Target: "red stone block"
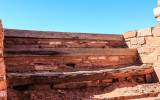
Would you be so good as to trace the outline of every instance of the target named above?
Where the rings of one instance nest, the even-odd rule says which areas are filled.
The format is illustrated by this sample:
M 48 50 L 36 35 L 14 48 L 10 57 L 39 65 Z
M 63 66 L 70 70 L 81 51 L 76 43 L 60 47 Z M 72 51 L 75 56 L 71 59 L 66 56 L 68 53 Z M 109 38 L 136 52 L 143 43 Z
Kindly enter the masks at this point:
M 0 76 L 5 74 L 5 66 L 3 62 L 1 60 L 0 62 Z M 0 57 L 0 59 L 1 59 L 1 58 Z
M 8 89 L 7 88 L 7 83 L 5 79 L 4 81 L 0 81 L 0 90 Z
M 132 38 L 137 36 L 137 32 L 135 31 L 127 31 L 129 32 L 125 32 L 123 35 L 125 39 L 128 38 Z

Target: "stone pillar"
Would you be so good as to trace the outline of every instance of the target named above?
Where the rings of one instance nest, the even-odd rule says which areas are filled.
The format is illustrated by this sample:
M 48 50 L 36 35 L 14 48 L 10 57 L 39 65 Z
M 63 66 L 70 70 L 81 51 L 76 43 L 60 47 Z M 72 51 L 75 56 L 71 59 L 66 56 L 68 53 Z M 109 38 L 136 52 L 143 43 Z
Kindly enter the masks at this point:
M 7 88 L 6 75 L 5 66 L 3 56 L 3 46 L 4 34 L 4 30 L 3 29 L 1 19 L 0 21 L 0 100 L 7 100 Z
M 160 0 L 158 0 L 158 8 L 153 9 L 155 18 L 156 18 L 160 26 Z

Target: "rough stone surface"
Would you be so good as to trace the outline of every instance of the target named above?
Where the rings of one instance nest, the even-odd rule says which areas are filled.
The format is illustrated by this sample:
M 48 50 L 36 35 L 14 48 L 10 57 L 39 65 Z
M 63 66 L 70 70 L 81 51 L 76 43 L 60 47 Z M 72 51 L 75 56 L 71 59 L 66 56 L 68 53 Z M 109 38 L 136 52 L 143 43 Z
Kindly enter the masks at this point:
M 148 45 L 155 46 L 159 46 L 160 44 L 160 37 L 150 37 L 146 40 Z
M 2 62 L 0 62 L 0 76 L 3 75 L 5 75 L 5 70 L 4 63 Z
M 98 80 L 113 79 L 127 77 L 134 76 L 143 75 L 151 73 L 153 73 L 153 68 L 151 66 L 147 66 L 143 65 L 145 66 L 133 66 L 124 68 L 114 69 L 108 69 L 96 71 L 87 71 L 69 72 L 45 72 L 27 73 L 8 73 L 7 76 L 7 83 L 8 87 L 20 85 L 37 84 L 57 84 L 71 82 L 81 82 L 85 81 Z M 39 81 L 34 81 L 37 80 Z
M 160 66 L 156 66 L 155 68 L 154 66 L 154 70 L 160 82 Z
M 112 100 L 116 100 L 131 99 L 141 98 L 148 97 L 154 97 L 160 93 L 159 85 L 160 85 L 159 83 L 155 84 L 149 84 L 139 85 L 134 87 L 130 87 L 126 88 L 128 87 L 117 89 L 116 89 L 113 91 L 109 93 L 106 93 L 98 95 L 94 95 L 93 98 L 98 99 L 100 99 L 105 100 L 103 99 Z
M 152 31 L 152 32 L 154 36 L 155 37 L 160 37 L 160 26 L 156 26 L 158 27 L 154 27 Z
M 7 89 L 6 91 L 7 87 L 7 85 L 6 82 L 7 84 L 6 79 L 6 74 L 4 62 L 3 57 L 3 44 L 4 34 L 3 30 L 4 32 L 1 20 L 0 21 L 0 99 L 5 100 L 7 100 L 6 96 L 7 97 L 6 93 Z
M 62 32 L 54 32 L 38 31 L 22 30 L 8 29 L 4 29 L 5 37 L 14 37 L 29 38 L 37 38 L 46 39 L 44 38 L 49 39 L 83 39 L 88 40 L 86 39 L 99 40 L 114 40 L 123 41 L 123 36 L 121 35 L 104 34 L 97 34 L 87 33 L 89 34 L 83 33 L 78 33 Z
M 123 56 L 114 55 L 116 56 L 67 56 L 61 56 L 43 57 L 23 57 L 9 58 L 5 58 L 5 64 L 7 68 L 7 72 L 26 72 L 31 71 L 29 72 L 40 71 L 52 71 L 56 72 L 71 71 L 79 71 L 84 70 L 82 71 L 89 70 L 87 71 L 91 70 L 106 69 L 106 68 L 109 69 L 115 68 L 126 67 L 123 65 L 131 65 L 135 63 L 137 59 L 137 55 L 133 56 L 129 55 Z M 69 57 L 69 59 L 67 58 Z
M 138 52 L 139 54 L 143 54 L 147 55 L 153 53 L 155 50 L 155 48 L 147 47 L 140 47 L 142 48 L 138 48 Z
M 6 37 L 4 41 L 4 47 L 7 48 L 121 48 L 122 46 L 122 41 L 116 40 L 100 40 L 86 39 L 88 40 L 84 39 L 43 39 L 27 38 L 18 38 L 8 37 L 8 38 Z
M 7 84 L 6 84 L 7 83 L 6 80 L 3 81 L 0 81 L 0 90 L 5 90 L 7 88 Z M 5 78 L 4 78 L 5 79 Z
M 6 90 L 0 90 L 0 100 L 7 100 L 7 94 Z
M 46 90 L 51 90 L 51 86 L 47 84 L 38 84 L 36 85 L 31 85 L 30 84 L 29 89 L 34 90 L 43 90 L 41 91 Z
M 137 38 L 131 38 L 131 43 L 132 45 L 136 45 L 137 43 Z
M 138 37 L 147 36 L 151 36 L 152 34 L 152 30 L 151 32 L 152 28 L 146 28 L 144 29 L 138 30 L 138 34 L 137 32 Z
M 130 38 L 136 37 L 137 36 L 137 32 L 135 31 L 127 31 L 129 32 L 125 32 L 123 35 L 125 39 Z
M 146 79 L 147 83 L 151 83 L 153 80 L 152 74 L 146 74 Z
M 94 81 L 96 82 L 92 81 L 85 81 L 83 82 L 73 82 L 60 84 L 54 85 L 54 88 L 58 88 L 61 89 L 59 88 L 63 89 L 74 88 L 89 87 L 94 86 L 99 86 L 99 81 Z
M 137 43 L 140 45 L 145 44 L 145 38 L 143 37 L 139 38 L 137 38 Z
M 149 63 L 147 64 L 151 63 L 155 63 L 153 62 L 157 61 L 158 57 L 157 59 L 157 56 L 142 56 L 141 58 L 141 62 L 144 63 Z

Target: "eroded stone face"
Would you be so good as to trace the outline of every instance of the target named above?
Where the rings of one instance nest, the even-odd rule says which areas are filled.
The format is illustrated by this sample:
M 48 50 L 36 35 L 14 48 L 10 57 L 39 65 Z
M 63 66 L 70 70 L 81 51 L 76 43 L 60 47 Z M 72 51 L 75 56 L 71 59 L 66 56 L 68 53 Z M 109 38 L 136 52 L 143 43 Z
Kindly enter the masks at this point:
M 5 31 L 3 29 L 1 19 L 0 22 L 0 99 L 2 100 L 6 100 L 7 98 L 6 99 L 7 95 L 7 92 L 6 94 L 7 88 L 6 73 L 6 70 L 3 58 L 3 43 L 4 35 L 3 31 Z
M 135 31 L 129 31 L 124 33 L 124 37 L 125 39 L 135 37 L 137 36 L 137 32 Z
M 14 100 L 21 100 L 22 98 L 26 100 L 43 100 L 47 98 L 49 100 L 54 100 L 54 99 L 58 100 L 65 99 L 70 100 L 89 99 L 93 99 L 93 95 L 103 94 L 106 93 L 106 94 L 111 92 L 113 91 L 115 95 L 115 89 L 122 90 L 120 89 L 125 88 L 127 92 L 132 92 L 131 91 L 133 87 L 133 91 L 134 90 L 136 85 L 137 85 L 148 82 L 152 82 L 152 75 L 150 74 L 146 74 L 148 75 L 141 75 L 130 77 L 126 77 L 115 79 L 108 79 L 93 81 L 86 81 L 76 82 L 72 82 L 57 84 L 51 85 L 53 84 L 40 84 L 21 86 L 17 86 L 18 89 L 14 88 L 8 88 L 8 98 L 14 98 Z M 134 96 L 131 94 L 130 93 L 131 98 L 134 98 L 135 94 Z M 141 88 L 136 88 L 137 89 L 141 92 Z M 132 88 L 129 91 L 127 91 L 128 88 Z M 107 97 L 114 96 L 112 95 L 111 95 Z M 123 96 L 125 97 L 125 92 Z M 145 90 L 143 87 L 143 91 Z M 142 94 L 138 94 L 136 95 L 140 95 Z M 137 92 L 139 93 L 138 90 Z M 119 98 L 121 97 L 116 97 Z M 148 92 L 147 90 L 146 92 Z M 134 92 L 132 93 L 134 94 Z M 22 95 L 19 95 L 20 94 Z

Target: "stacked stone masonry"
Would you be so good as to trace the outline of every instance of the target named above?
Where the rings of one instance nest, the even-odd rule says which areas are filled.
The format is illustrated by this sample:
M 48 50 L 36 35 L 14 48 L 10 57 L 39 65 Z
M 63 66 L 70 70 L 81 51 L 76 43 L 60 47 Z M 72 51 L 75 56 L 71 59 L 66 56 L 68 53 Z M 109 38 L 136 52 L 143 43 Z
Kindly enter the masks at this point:
M 136 31 L 131 31 L 124 33 L 125 47 L 130 48 L 137 48 L 139 57 L 139 63 L 147 64 L 152 65 L 153 65 L 154 68 L 156 72 L 159 79 L 160 79 L 159 73 L 160 71 L 160 26 L 155 26 L 157 27 L 152 27 Z

